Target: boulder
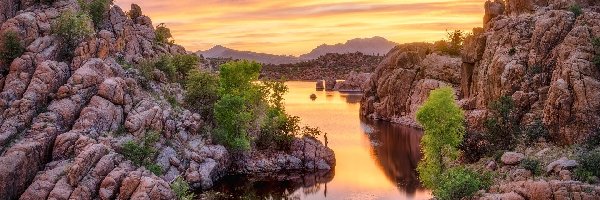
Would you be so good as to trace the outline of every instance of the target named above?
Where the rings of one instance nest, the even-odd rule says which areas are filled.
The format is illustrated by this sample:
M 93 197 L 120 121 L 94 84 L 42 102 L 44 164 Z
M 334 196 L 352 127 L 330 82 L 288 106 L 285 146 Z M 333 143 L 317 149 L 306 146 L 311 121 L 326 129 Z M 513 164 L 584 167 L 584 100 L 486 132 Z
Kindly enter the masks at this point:
M 550 163 L 546 166 L 546 172 L 548 173 L 555 172 L 557 173 L 563 170 L 569 170 L 574 168 L 578 166 L 578 165 L 577 161 L 573 160 L 569 160 L 568 158 L 564 157 L 561 158 Z
M 521 160 L 525 158 L 524 154 L 515 152 L 505 152 L 501 157 L 501 162 L 506 165 L 514 165 L 519 164 Z

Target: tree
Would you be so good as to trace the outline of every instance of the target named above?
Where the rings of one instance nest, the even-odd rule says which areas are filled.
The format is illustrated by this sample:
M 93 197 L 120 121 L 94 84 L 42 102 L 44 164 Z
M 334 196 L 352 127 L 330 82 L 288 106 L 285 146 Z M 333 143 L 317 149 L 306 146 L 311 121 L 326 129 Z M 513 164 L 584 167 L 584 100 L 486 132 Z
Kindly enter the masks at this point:
M 170 29 L 166 27 L 164 23 L 160 23 L 156 28 L 155 33 L 155 41 L 162 44 L 173 44 L 174 42 L 168 40 L 173 37 L 172 36 Z
M 434 49 L 443 53 L 456 56 L 460 55 L 464 40 L 465 39 L 467 34 L 464 32 L 460 30 L 456 30 L 451 32 L 447 32 L 447 35 L 445 40 L 441 40 L 434 43 Z
M 442 87 L 431 92 L 428 98 L 423 105 L 418 111 L 416 116 L 417 120 L 422 126 L 425 132 L 421 140 L 421 148 L 425 157 L 420 161 L 417 169 L 420 175 L 420 179 L 425 186 L 431 188 L 435 188 L 438 183 L 438 179 L 445 170 L 444 157 L 456 158 L 458 154 L 458 147 L 462 141 L 465 132 L 464 121 L 464 113 L 454 100 L 454 93 L 451 87 Z
M 186 79 L 185 87 L 187 92 L 184 100 L 187 106 L 192 110 L 199 112 L 200 114 L 208 119 L 212 119 L 213 107 L 214 103 L 218 100 L 218 96 L 217 91 L 219 86 L 219 82 L 218 76 L 210 73 L 197 70 L 193 70 Z
M 85 13 L 76 13 L 69 11 L 64 11 L 58 18 L 55 22 L 52 27 L 52 32 L 58 36 L 60 40 L 61 44 L 61 56 L 66 59 L 67 58 L 71 58 L 75 49 L 80 42 L 87 37 L 89 37 L 94 31 L 89 15 Z

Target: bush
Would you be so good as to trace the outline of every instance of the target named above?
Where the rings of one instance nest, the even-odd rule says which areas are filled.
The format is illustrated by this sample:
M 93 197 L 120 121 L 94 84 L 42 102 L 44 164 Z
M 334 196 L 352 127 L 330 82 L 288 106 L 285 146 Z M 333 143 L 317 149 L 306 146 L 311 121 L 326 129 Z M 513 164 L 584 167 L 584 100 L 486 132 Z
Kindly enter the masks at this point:
M 580 15 L 584 13 L 583 12 L 581 6 L 578 4 L 574 4 L 569 7 L 569 11 L 570 11 L 574 14 L 576 18 L 580 16 Z
M 225 94 L 216 103 L 214 107 L 214 113 L 217 126 L 214 137 L 217 141 L 232 150 L 241 151 L 250 149 L 250 139 L 248 133 L 249 126 L 252 119 L 252 113 L 249 109 L 243 97 Z
M 432 191 L 434 196 L 441 200 L 451 200 L 460 199 L 471 196 L 481 189 L 487 189 L 491 184 L 491 176 L 487 175 L 483 175 L 483 176 L 476 172 L 465 168 L 459 167 L 450 168 L 447 172 L 443 173 L 439 179 L 439 186 L 432 189 Z
M 0 39 L 0 62 L 6 63 L 8 64 L 14 60 L 16 58 L 20 56 L 24 53 L 25 49 L 21 43 L 20 41 L 21 41 L 19 37 L 16 32 L 12 31 L 5 31 Z
M 456 56 L 460 55 L 464 40 L 465 39 L 467 34 L 460 30 L 456 30 L 451 32 L 447 32 L 447 38 L 444 40 L 438 41 L 434 43 L 434 46 L 435 50 L 446 54 Z
M 175 55 L 171 56 L 167 55 L 164 55 L 157 59 L 154 65 L 155 67 L 165 73 L 172 82 L 176 82 L 178 80 L 184 81 L 189 72 L 197 66 L 198 66 L 198 57 L 194 55 L 189 55 Z
M 515 55 L 517 51 L 516 48 L 512 47 L 514 48 L 509 49 L 508 54 L 511 56 Z
M 82 10 L 86 12 L 90 17 L 93 23 L 96 27 L 99 27 L 103 21 L 104 15 L 110 9 L 110 5 L 113 3 L 112 0 L 92 0 L 88 3 L 85 2 L 85 0 L 78 0 L 78 2 Z
M 84 39 L 92 34 L 94 30 L 90 22 L 90 19 L 88 15 L 83 13 L 74 13 L 70 11 L 67 11 L 62 13 L 52 26 L 52 32 L 58 36 L 62 44 L 61 49 L 61 53 L 62 58 L 71 58 L 75 49 L 80 42 Z
M 514 108 L 514 102 L 510 96 L 504 96 L 493 102 L 489 105 L 490 116 L 485 122 L 486 133 L 484 135 L 486 139 L 489 143 L 489 147 L 488 152 L 491 152 L 499 150 L 509 150 L 515 147 L 516 139 L 520 132 L 520 128 L 519 127 L 515 109 Z
M 551 138 L 549 132 L 544 125 L 542 121 L 538 119 L 533 122 L 533 123 L 529 125 L 524 128 L 525 138 L 526 143 L 529 144 L 533 143 L 539 140 L 539 139 L 543 139 L 547 141 Z
M 256 144 L 259 149 L 267 149 L 275 147 L 281 150 L 286 150 L 290 147 L 292 142 L 296 135 L 300 130 L 299 121 L 300 123 L 300 118 L 296 116 L 291 116 L 285 113 L 285 111 L 281 108 L 274 107 L 268 109 L 265 119 L 261 127 L 260 133 L 257 139 Z
M 539 175 L 542 171 L 542 169 L 540 161 L 533 159 L 529 158 L 525 158 L 520 162 L 520 166 L 525 169 L 531 171 L 534 176 Z
M 600 37 L 597 37 L 592 39 L 592 43 L 594 51 L 594 53 L 595 53 L 593 58 L 593 62 L 598 69 L 600 69 Z
M 423 105 L 417 112 L 416 117 L 418 122 L 423 126 L 424 134 L 421 140 L 421 147 L 424 155 L 422 160 L 419 163 L 417 169 L 419 173 L 421 182 L 428 188 L 435 188 L 437 184 L 439 176 L 444 172 L 445 168 L 444 157 L 455 158 L 458 154 L 458 147 L 463 140 L 464 133 L 465 129 L 464 124 L 464 114 L 460 107 L 456 104 L 452 88 L 448 87 L 444 87 L 432 91 Z
M 159 165 L 154 165 L 153 160 L 156 155 L 157 151 L 153 147 L 155 143 L 159 140 L 160 135 L 155 132 L 147 132 L 144 137 L 142 141 L 139 143 L 132 140 L 125 143 L 122 148 L 122 153 L 125 158 L 133 162 L 137 166 L 144 166 L 150 171 L 158 175 L 162 174 L 162 170 Z
M 142 11 L 140 6 L 136 4 L 131 4 L 131 9 L 128 14 L 129 17 L 133 20 L 137 19 L 138 17 L 142 16 Z
M 187 108 L 197 112 L 208 119 L 212 119 L 213 115 L 213 106 L 218 99 L 218 94 L 219 80 L 217 76 L 208 72 L 193 70 L 188 76 L 185 83 L 186 93 L 184 101 Z
M 190 193 L 190 187 L 188 183 L 180 176 L 179 176 L 170 184 L 170 188 L 172 189 L 176 196 L 178 200 L 192 200 L 196 197 L 195 196 L 191 191 Z
M 171 40 L 170 42 L 169 39 L 173 37 L 172 36 L 169 28 L 165 27 L 165 25 L 166 24 L 162 23 L 158 25 L 155 30 L 155 40 L 157 43 L 164 44 L 171 44 L 175 43 Z
M 462 152 L 463 152 L 462 157 L 463 160 L 468 163 L 473 163 L 478 161 L 487 154 L 487 148 L 488 143 L 485 139 L 483 134 L 479 132 L 468 132 L 465 137 L 463 141 L 459 147 Z
M 597 182 L 600 175 L 600 147 L 595 149 L 583 152 L 578 156 L 577 161 L 579 165 L 575 171 L 575 176 L 577 180 L 593 183 Z

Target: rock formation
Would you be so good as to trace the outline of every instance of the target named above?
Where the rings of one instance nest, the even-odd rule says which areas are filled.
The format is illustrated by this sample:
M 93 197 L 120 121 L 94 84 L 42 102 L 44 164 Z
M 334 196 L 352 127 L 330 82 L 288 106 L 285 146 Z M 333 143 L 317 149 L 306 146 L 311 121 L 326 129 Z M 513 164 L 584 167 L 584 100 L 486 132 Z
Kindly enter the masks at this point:
M 367 86 L 368 81 L 371 75 L 370 73 L 361 73 L 351 72 L 344 81 L 336 83 L 334 90 L 340 91 L 357 92 L 361 92 L 365 90 Z
M 591 40 L 600 36 L 600 14 L 597 9 L 600 2 L 583 0 L 573 1 L 559 1 L 507 0 L 505 4 L 501 1 L 489 1 L 485 3 L 484 29 L 479 28 L 473 29 L 473 35 L 466 38 L 460 59 L 436 55 L 427 44 L 409 44 L 401 45 L 392 50 L 378 67 L 372 77 L 361 107 L 362 115 L 374 118 L 414 125 L 414 112 L 428 95 L 428 91 L 443 85 L 455 87 L 461 105 L 466 111 L 468 123 L 471 129 L 480 129 L 487 115 L 488 105 L 503 96 L 510 96 L 515 102 L 517 109 L 524 112 L 520 113 L 521 124 L 528 124 L 537 119 L 541 119 L 549 130 L 553 139 L 564 144 L 572 144 L 585 139 L 600 122 L 600 69 L 592 62 L 596 54 Z M 576 2 L 583 8 L 582 14 L 577 16 L 567 9 Z
M 227 171 L 231 161 L 231 155 L 223 146 L 213 144 L 201 131 L 205 123 L 200 115 L 171 105 L 164 94 L 176 94 L 175 99 L 179 102 L 185 92 L 178 83 L 149 80 L 141 82 L 143 78 L 138 69 L 123 66 L 137 64 L 144 60 L 168 54 L 187 54 L 182 46 L 154 42 L 156 33 L 149 17 L 141 15 L 131 20 L 122 9 L 112 4 L 93 34 L 77 45 L 71 60 L 67 61 L 59 56 L 62 45 L 59 38 L 51 31 L 51 26 L 63 12 L 81 10 L 76 0 L 53 1 L 48 4 L 42 4 L 37 1 L 6 0 L 0 2 L 0 34 L 10 31 L 17 33 L 26 49 L 22 55 L 8 63 L 0 63 L 0 188 L 0 199 L 175 199 L 168 183 L 180 175 L 195 188 L 207 189 Z M 156 175 L 142 166 L 137 166 L 122 155 L 124 142 L 142 140 L 152 129 L 160 134 L 160 140 L 152 147 L 158 151 L 152 162 L 161 167 L 162 174 Z M 153 73 L 161 77 L 166 76 L 156 68 Z M 322 157 L 312 157 L 316 162 Z M 319 142 L 316 147 L 323 147 Z

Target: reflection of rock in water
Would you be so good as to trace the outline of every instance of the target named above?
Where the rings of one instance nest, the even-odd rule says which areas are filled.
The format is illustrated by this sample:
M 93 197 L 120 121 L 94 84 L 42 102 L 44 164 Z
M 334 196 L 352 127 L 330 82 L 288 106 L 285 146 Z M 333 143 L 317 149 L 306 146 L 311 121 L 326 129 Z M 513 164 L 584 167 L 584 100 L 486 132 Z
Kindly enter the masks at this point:
M 377 159 L 378 163 L 388 178 L 392 181 L 398 184 L 398 188 L 405 191 L 408 196 L 413 196 L 417 190 L 421 189 L 416 170 L 417 165 L 422 155 L 420 151 L 420 140 L 422 136 L 422 132 L 413 128 L 398 125 L 385 122 L 363 121 L 363 127 L 368 127 L 365 131 L 372 142 L 372 150 Z
M 346 100 L 344 101 L 350 104 L 355 104 L 360 103 L 362 96 L 363 96 L 362 93 L 341 93 L 341 95 L 340 96 Z
M 320 191 L 323 191 L 325 197 L 327 190 L 321 188 L 326 188 L 326 184 L 333 179 L 335 170 L 328 171 L 321 171 L 309 174 L 305 173 L 292 173 L 258 176 L 229 175 L 223 178 L 218 182 L 214 186 L 209 193 L 219 192 L 221 194 L 215 197 L 211 196 L 211 199 L 295 199 L 299 199 L 299 196 L 292 194 L 300 189 L 303 194 L 314 194 Z

